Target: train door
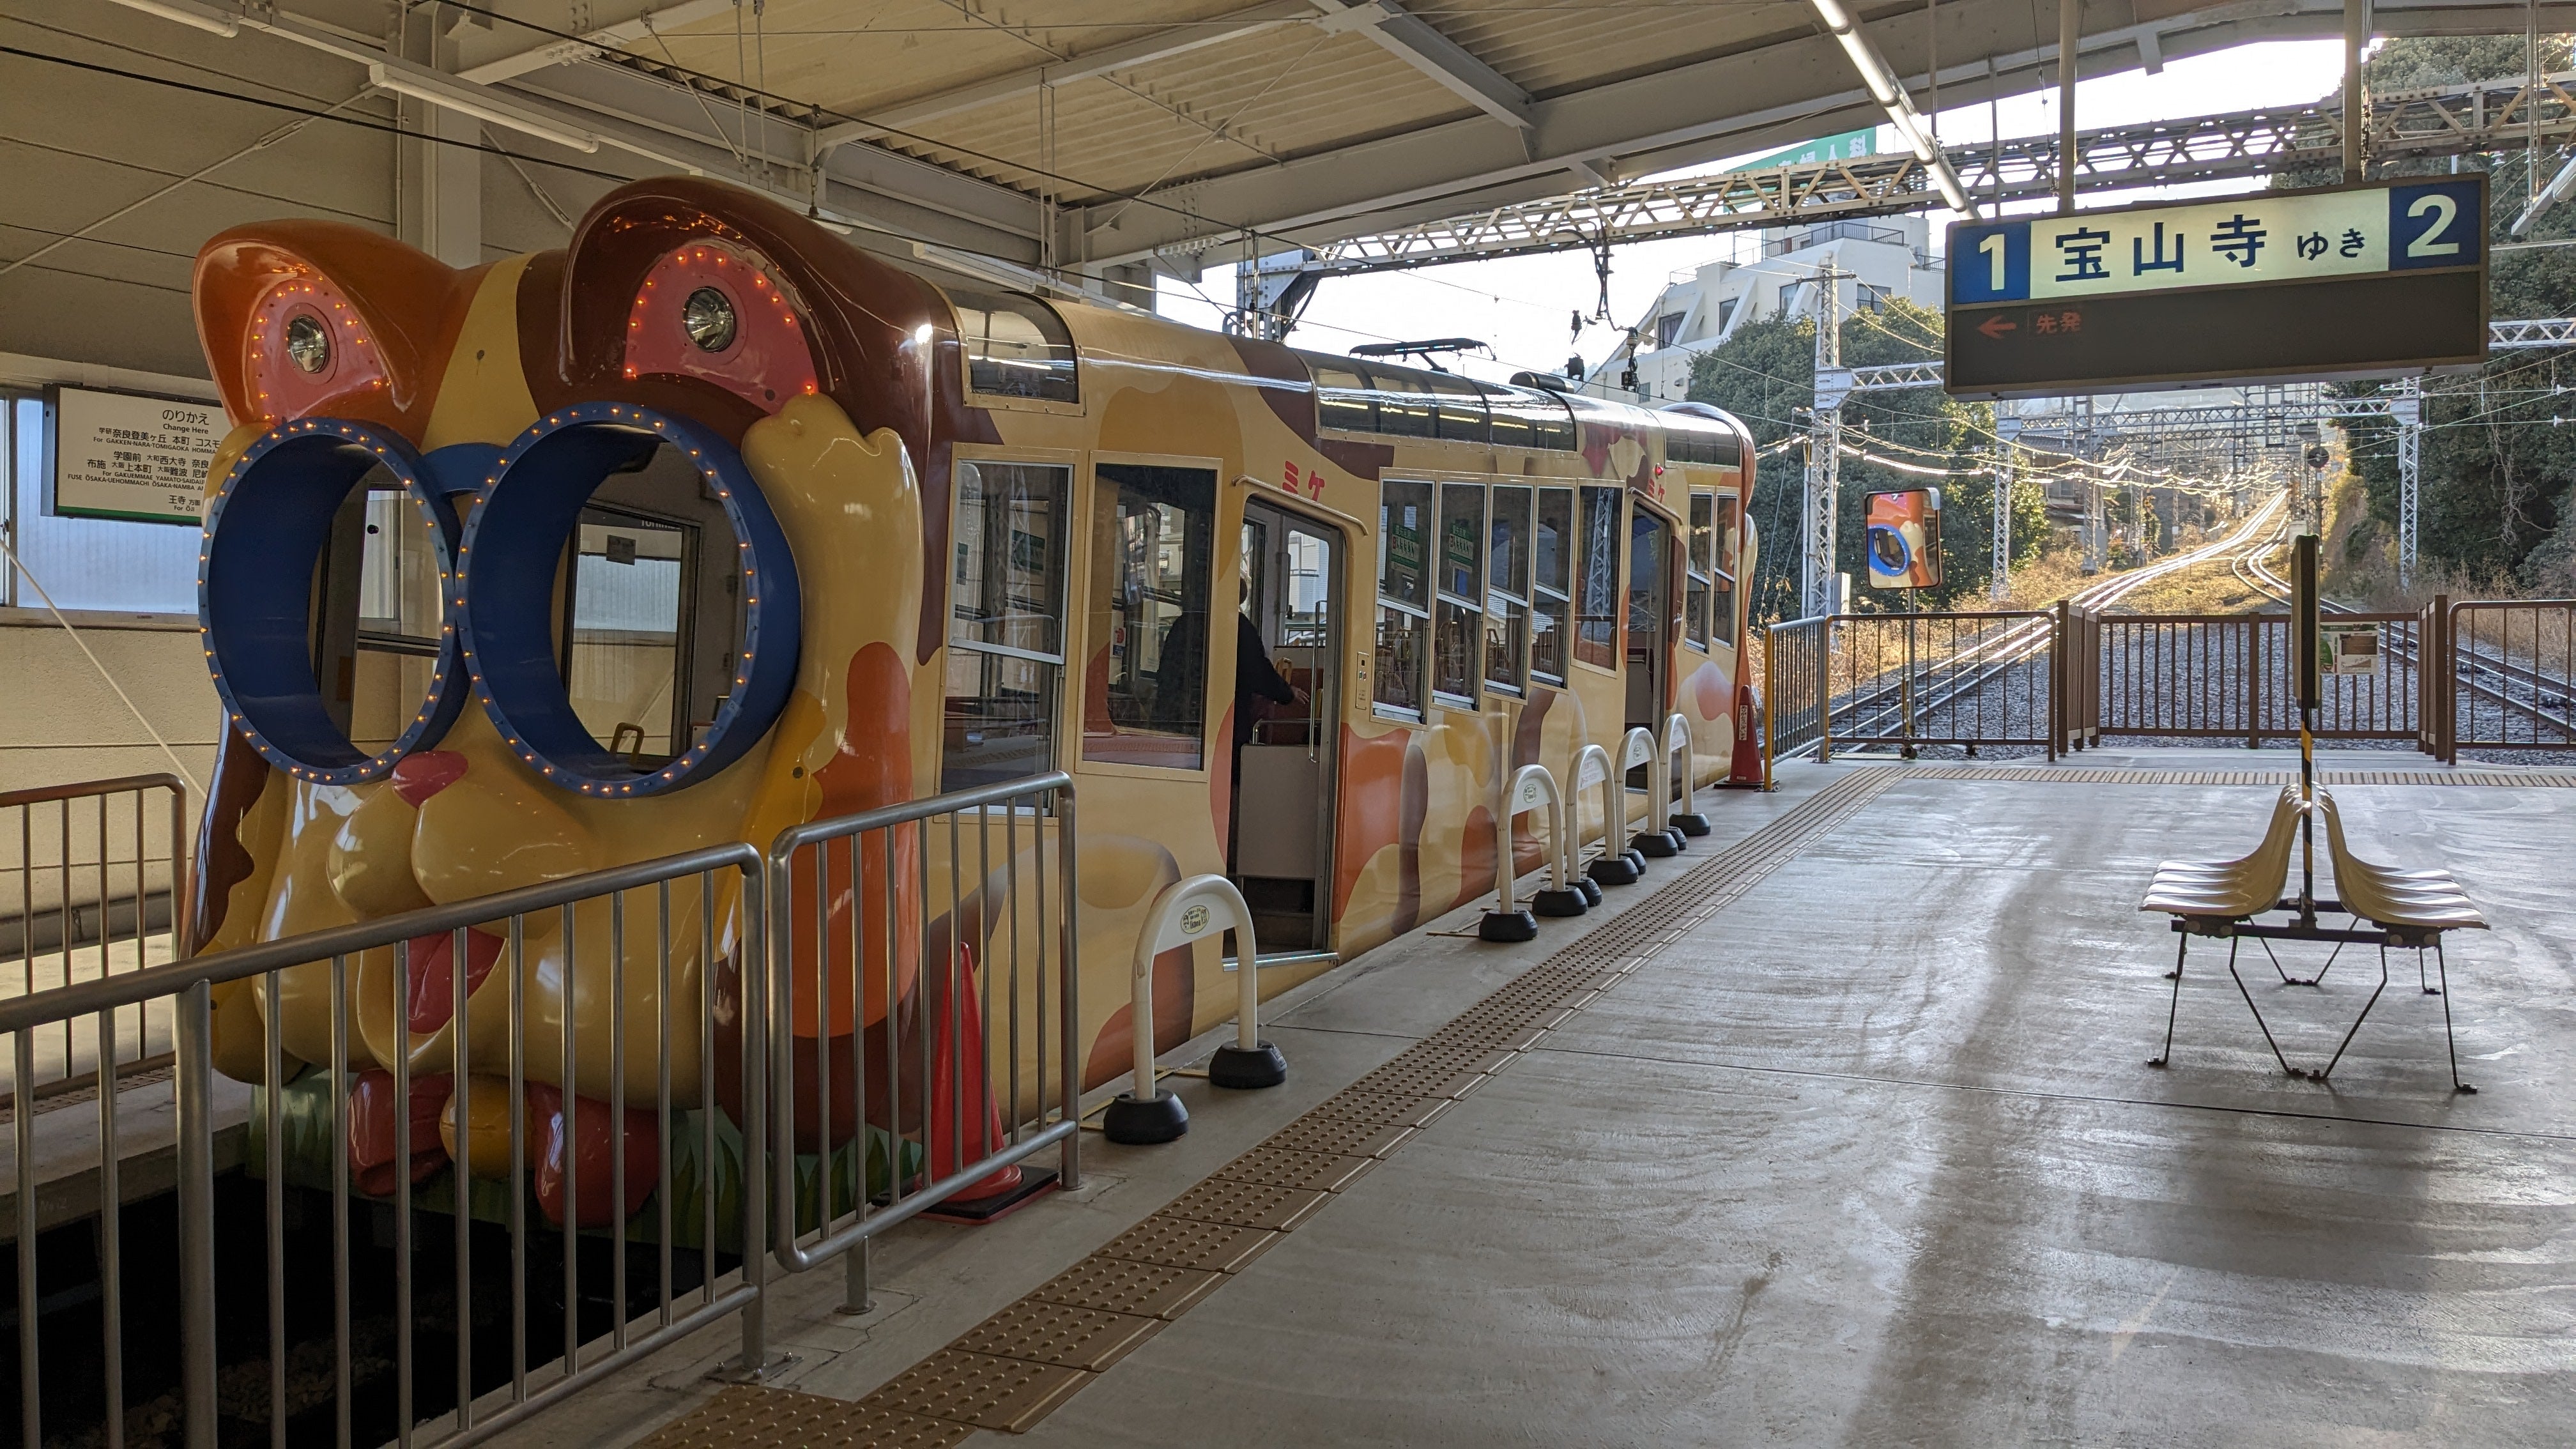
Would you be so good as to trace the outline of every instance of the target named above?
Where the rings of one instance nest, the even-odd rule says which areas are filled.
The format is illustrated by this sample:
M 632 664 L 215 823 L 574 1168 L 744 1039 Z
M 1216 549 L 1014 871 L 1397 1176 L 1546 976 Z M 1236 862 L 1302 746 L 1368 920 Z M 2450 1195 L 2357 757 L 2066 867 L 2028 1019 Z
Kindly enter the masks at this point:
M 1670 697 L 1672 590 L 1670 559 L 1674 534 L 1667 521 L 1641 506 L 1631 511 L 1626 659 L 1626 726 L 1661 730 Z
M 1238 760 L 1228 872 L 1246 897 L 1264 953 L 1324 949 L 1329 943 L 1337 743 L 1332 726 L 1338 715 L 1342 613 L 1338 593 L 1343 543 L 1340 531 L 1258 501 L 1246 506 L 1242 542 L 1244 612 L 1278 676 L 1296 692 L 1293 702 L 1261 700 L 1239 687 L 1237 707 L 1257 712 Z

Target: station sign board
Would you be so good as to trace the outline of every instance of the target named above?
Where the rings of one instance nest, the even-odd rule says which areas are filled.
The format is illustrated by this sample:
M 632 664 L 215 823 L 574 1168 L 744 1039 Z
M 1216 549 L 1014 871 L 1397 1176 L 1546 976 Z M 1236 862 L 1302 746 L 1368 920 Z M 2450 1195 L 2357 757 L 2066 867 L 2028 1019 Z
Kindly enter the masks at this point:
M 216 403 L 110 393 L 65 386 L 54 390 L 52 512 L 64 516 L 201 525 L 208 476 L 216 449 L 230 427 L 222 407 Z
M 2458 175 L 1951 224 L 1948 231 L 1945 387 L 1956 397 L 1987 399 L 2235 383 L 2328 380 L 2473 366 L 2485 359 L 2488 337 L 2486 176 Z
M 1867 127 L 1858 130 L 1820 138 L 1729 167 L 1730 172 L 1746 172 L 1876 155 L 1876 127 Z

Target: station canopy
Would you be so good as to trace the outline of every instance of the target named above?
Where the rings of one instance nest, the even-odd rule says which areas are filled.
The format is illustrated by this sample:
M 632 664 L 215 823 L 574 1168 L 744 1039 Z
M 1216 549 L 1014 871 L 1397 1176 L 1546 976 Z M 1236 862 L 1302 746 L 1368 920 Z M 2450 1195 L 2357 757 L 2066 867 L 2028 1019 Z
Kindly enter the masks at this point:
M 1882 115 L 1811 4 L 1771 0 L 974 0 L 484 0 L 452 11 L 439 80 L 608 138 L 600 161 L 666 171 L 671 160 L 808 198 L 877 243 L 929 243 L 975 257 L 1093 273 L 1145 264 L 1169 273 L 1638 177 L 1874 124 Z M 1949 107 L 2055 83 L 2058 7 L 2024 0 L 1850 6 L 1915 103 Z M 2098 76 L 2251 42 L 2340 36 L 2340 0 L 2095 0 L 2082 6 L 2080 70 Z M 2475 0 L 2381 0 L 2371 19 L 2378 35 L 2521 34 L 2534 11 Z M 375 0 L 276 0 L 245 24 L 342 52 L 383 23 Z M 2576 30 L 2576 2 L 2538 8 L 2542 31 Z M 825 180 L 814 197 L 806 158 L 819 153 Z M 662 165 L 637 163 L 636 140 Z

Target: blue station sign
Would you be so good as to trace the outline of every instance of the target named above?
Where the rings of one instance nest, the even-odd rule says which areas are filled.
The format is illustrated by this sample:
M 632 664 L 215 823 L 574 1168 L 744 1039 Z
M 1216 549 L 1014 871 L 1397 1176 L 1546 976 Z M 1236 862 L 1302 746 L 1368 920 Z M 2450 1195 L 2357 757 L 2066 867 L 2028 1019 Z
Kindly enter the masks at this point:
M 2175 385 L 2387 375 L 2481 362 L 2486 343 L 2486 177 L 2473 174 L 1953 224 L 1948 231 L 1949 391 L 1967 397 L 2028 396 Z

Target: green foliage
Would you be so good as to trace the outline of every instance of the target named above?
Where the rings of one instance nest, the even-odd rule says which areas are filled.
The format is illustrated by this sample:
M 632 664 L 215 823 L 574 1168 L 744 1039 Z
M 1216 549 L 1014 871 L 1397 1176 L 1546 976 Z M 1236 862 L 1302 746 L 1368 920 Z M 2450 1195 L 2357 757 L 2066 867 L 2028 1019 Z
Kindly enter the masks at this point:
M 2499 351 L 2474 375 L 2427 380 L 2421 455 L 2419 549 L 2427 566 L 2472 580 L 2511 577 L 2538 588 L 2576 548 L 2569 489 L 2576 476 L 2576 429 L 2555 424 L 2556 417 L 2576 418 L 2576 399 L 2554 393 L 2563 375 L 2576 379 L 2558 351 Z M 2374 93 L 2519 76 L 2527 64 L 2521 37 L 2396 39 L 2365 63 L 2365 85 Z M 2500 319 L 2576 316 L 2576 246 L 2498 252 L 2491 257 L 2490 316 Z M 2383 419 L 2368 419 L 2345 426 L 2374 525 L 2354 531 L 2348 549 L 2394 548 L 2400 496 L 2395 428 Z M 2520 151 L 2459 158 L 2458 168 L 2489 173 L 2491 243 L 2576 238 L 2576 204 L 2563 204 L 2541 215 L 2523 238 L 2509 232 L 2533 185 L 2531 158 Z M 2454 167 L 2447 158 L 2423 158 L 2377 164 L 2374 176 L 2447 173 Z M 2275 176 L 2274 187 L 2328 185 L 2341 179 L 2335 167 L 2311 167 Z M 2540 63 L 2545 72 L 2570 65 L 2570 37 L 2543 36 Z M 2385 385 L 2368 382 L 2340 389 L 2353 397 L 2379 393 Z
M 1726 343 L 1696 358 L 1689 396 L 1742 417 L 1763 447 L 1805 434 L 1804 412 L 1812 404 L 1815 340 L 1813 320 L 1776 318 L 1743 323 Z M 1924 592 L 1917 602 L 1925 608 L 1978 607 L 1991 575 L 1990 527 L 1995 486 L 1989 477 L 1926 477 L 1846 456 L 1843 460 L 1836 567 L 1864 581 L 1864 498 L 1871 491 L 1926 486 L 1941 488 L 1945 517 L 1944 586 Z M 1917 467 L 1956 471 L 1989 466 L 1994 436 L 1991 409 L 1957 402 L 1935 387 L 1854 395 L 1843 407 L 1847 444 Z M 1805 450 L 1794 447 L 1762 457 L 1748 511 L 1761 531 L 1762 553 L 1756 578 L 1751 583 L 1753 612 L 1759 622 L 1796 616 Z M 1841 345 L 1847 367 L 1922 360 L 1941 356 L 1939 314 L 1905 301 L 1891 301 L 1842 321 Z M 2040 490 L 2026 483 L 2012 491 L 2013 557 L 2018 562 L 2036 555 L 2048 531 Z

